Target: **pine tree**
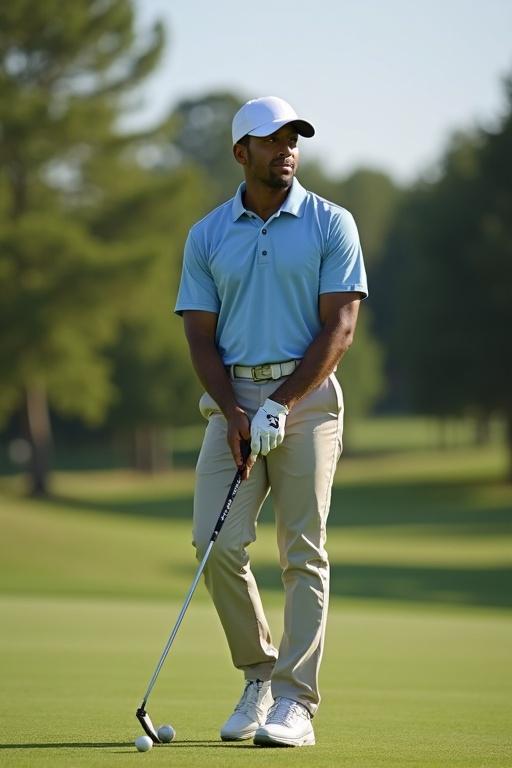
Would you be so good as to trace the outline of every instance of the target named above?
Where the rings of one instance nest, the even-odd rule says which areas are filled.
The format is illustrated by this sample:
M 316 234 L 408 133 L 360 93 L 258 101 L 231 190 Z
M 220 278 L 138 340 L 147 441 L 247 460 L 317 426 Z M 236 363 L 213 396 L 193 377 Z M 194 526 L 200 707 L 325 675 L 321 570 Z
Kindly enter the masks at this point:
M 94 183 L 89 170 L 111 153 L 121 153 L 134 137 L 120 135 L 117 125 L 128 95 L 155 67 L 164 43 L 162 26 L 157 24 L 145 41 L 135 39 L 133 6 L 129 0 L 78 0 L 64 4 L 56 0 L 34 3 L 27 0 L 13 0 L 0 6 L 0 215 L 4 222 L 0 245 L 0 319 L 2 328 L 0 416 L 5 417 L 24 404 L 32 454 L 32 493 L 41 494 L 48 492 L 48 456 L 51 436 L 48 405 L 93 421 L 102 418 L 112 394 L 109 365 L 103 350 L 114 337 L 125 305 L 150 266 L 151 254 L 105 244 L 84 225 L 84 210 L 102 205 L 103 189 Z

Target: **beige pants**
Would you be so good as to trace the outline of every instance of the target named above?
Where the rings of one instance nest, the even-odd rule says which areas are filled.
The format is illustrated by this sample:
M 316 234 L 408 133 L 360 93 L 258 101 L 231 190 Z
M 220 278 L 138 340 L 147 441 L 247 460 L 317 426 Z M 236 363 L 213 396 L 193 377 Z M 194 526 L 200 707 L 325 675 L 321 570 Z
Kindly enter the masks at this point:
M 328 604 L 329 566 L 325 549 L 326 527 L 333 477 L 342 446 L 343 398 L 339 384 L 333 374 L 293 408 L 287 419 L 285 441 L 265 457 L 259 456 L 248 480 L 242 484 L 208 560 L 205 570 L 205 580 L 224 629 L 235 666 L 243 671 L 247 679 L 271 679 L 273 697 L 283 696 L 302 702 L 314 716 L 319 703 L 318 676 L 323 647 Z M 226 441 L 226 420 L 211 397 L 205 393 L 200 400 L 200 410 L 208 422 L 197 466 L 194 512 L 194 541 L 199 559 L 203 556 L 236 469 Z M 271 488 L 276 519 L 278 548 L 285 592 L 284 632 L 278 651 L 273 643 L 247 553 L 247 546 L 255 540 L 258 514 Z M 233 383 L 238 402 L 252 418 L 259 407 L 283 381 L 257 383 L 236 379 Z

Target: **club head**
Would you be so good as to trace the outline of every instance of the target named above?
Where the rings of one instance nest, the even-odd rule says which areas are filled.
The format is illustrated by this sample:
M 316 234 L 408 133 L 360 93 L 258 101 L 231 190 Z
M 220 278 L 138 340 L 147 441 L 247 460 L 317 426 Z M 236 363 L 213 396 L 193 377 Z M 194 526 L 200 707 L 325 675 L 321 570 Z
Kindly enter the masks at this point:
M 143 728 L 146 734 L 151 738 L 154 743 L 161 743 L 154 726 L 149 715 L 142 706 L 136 710 L 136 716 Z

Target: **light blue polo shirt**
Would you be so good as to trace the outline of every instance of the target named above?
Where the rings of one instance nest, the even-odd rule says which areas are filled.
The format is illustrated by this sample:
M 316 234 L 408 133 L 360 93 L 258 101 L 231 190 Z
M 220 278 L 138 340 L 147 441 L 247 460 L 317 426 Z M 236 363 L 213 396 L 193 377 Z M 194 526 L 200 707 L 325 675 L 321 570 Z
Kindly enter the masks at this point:
M 185 310 L 202 310 L 218 314 L 216 342 L 224 364 L 256 365 L 302 358 L 307 348 L 321 329 L 318 308 L 319 293 L 358 291 L 367 297 L 367 280 L 357 228 L 352 216 L 347 210 L 305 190 L 296 178 L 282 207 L 265 222 L 253 212 L 244 208 L 242 201 L 243 182 L 233 198 L 211 212 L 191 228 L 185 247 L 182 276 L 175 310 L 179 315 Z

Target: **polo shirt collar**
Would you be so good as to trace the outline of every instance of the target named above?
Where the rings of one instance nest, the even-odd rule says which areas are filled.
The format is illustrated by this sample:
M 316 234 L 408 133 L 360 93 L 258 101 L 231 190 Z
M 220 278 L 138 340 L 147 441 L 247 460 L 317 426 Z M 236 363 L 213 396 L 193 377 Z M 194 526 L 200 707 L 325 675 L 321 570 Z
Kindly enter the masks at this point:
M 297 217 L 302 217 L 307 196 L 307 192 L 302 186 L 296 178 L 294 177 L 290 191 L 282 206 L 274 215 L 276 217 L 283 213 L 288 213 Z M 243 204 L 242 197 L 246 185 L 243 181 L 238 188 L 236 193 L 232 201 L 232 215 L 233 221 L 237 221 L 244 214 L 251 215 L 251 212 L 246 209 Z
M 307 192 L 295 177 L 293 180 L 291 189 L 283 204 L 276 215 L 279 215 L 284 212 L 291 214 L 297 217 L 302 217 L 307 196 Z
M 239 186 L 236 193 L 232 200 L 232 213 L 233 221 L 237 221 L 244 213 L 248 213 L 243 204 L 242 197 L 243 193 L 245 189 L 245 182 L 242 182 Z

